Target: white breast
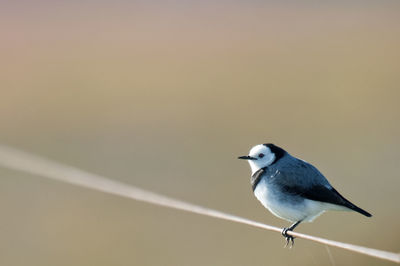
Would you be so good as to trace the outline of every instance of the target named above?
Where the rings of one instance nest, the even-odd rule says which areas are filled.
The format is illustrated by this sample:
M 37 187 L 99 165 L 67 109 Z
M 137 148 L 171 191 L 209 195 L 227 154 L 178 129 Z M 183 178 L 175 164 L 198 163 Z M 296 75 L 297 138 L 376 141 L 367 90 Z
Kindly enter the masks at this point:
M 283 219 L 293 222 L 299 221 L 310 222 L 321 214 L 326 210 L 329 209 L 325 203 L 306 199 L 300 199 L 296 197 L 289 195 L 284 195 L 280 194 L 281 192 L 272 190 L 268 185 L 265 179 L 266 178 L 262 178 L 256 187 L 254 193 L 256 197 L 262 204 L 266 208 L 274 215 Z

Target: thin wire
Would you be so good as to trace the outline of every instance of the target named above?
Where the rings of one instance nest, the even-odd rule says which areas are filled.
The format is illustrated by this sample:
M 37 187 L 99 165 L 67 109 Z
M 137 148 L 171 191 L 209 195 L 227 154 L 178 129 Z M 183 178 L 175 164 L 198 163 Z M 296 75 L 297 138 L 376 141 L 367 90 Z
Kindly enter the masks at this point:
M 325 245 L 326 251 L 327 249 L 328 256 L 332 266 L 336 266 L 336 264 L 334 258 L 330 249 L 328 245 Z
M 149 191 L 104 177 L 81 170 L 77 168 L 65 165 L 31 154 L 6 146 L 0 145 L 0 166 L 11 169 L 79 186 L 120 196 L 157 205 L 221 219 L 249 225 L 260 228 L 277 232 L 282 232 L 281 228 L 275 227 L 223 212 L 171 198 Z M 291 232 L 287 233 L 295 237 L 305 239 L 367 255 L 369 256 L 400 263 L 400 254 L 336 241 L 289 231 Z

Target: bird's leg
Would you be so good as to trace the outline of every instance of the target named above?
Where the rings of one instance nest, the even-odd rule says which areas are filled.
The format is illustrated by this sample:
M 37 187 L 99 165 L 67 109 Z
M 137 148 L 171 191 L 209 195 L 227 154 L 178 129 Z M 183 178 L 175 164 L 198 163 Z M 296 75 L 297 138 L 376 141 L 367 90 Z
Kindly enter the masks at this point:
M 285 246 L 286 248 L 289 244 L 290 241 L 291 243 L 290 249 L 291 248 L 292 248 L 294 244 L 294 237 L 290 235 L 287 234 L 288 231 L 293 231 L 301 222 L 302 221 L 297 221 L 289 227 L 285 228 L 283 228 L 282 233 L 286 240 L 286 244 Z

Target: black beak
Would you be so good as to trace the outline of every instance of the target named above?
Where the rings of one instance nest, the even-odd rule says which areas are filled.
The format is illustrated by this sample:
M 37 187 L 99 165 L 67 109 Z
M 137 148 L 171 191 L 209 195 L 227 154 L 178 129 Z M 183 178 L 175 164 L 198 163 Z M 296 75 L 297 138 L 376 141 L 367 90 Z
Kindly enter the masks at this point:
M 249 156 L 241 156 L 239 157 L 238 158 L 238 159 L 251 160 L 257 160 L 257 158 Z

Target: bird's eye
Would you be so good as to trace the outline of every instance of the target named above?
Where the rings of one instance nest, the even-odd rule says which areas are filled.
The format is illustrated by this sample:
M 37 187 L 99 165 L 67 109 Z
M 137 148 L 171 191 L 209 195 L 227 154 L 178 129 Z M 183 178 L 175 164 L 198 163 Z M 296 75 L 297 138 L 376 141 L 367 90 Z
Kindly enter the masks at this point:
M 261 152 L 258 156 L 259 158 L 263 158 L 264 156 L 263 152 L 262 154 Z

